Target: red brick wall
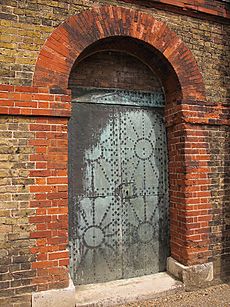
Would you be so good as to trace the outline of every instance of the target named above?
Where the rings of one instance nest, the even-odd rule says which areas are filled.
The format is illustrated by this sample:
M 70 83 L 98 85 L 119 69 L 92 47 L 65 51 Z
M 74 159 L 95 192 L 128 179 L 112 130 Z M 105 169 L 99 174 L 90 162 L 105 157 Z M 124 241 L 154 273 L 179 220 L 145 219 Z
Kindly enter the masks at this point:
M 22 58 L 16 53 L 18 65 L 13 56 L 4 61 L 10 65 L 7 71 L 16 73 L 18 69 L 29 70 L 29 74 L 20 79 L 12 77 L 11 82 L 20 86 L 1 85 L 0 90 L 0 108 L 3 145 L 12 157 L 1 156 L 0 175 L 3 186 L 0 197 L 4 205 L 1 213 L 3 217 L 2 238 L 4 251 L 1 255 L 1 295 L 14 297 L 11 302 L 17 301 L 15 296 L 35 291 L 68 286 L 67 223 L 67 122 L 70 115 L 70 97 L 67 89 L 69 76 L 73 65 L 80 54 L 87 53 L 94 42 L 100 42 L 109 35 L 132 36 L 137 43 L 132 51 L 129 44 L 117 45 L 117 50 L 132 52 L 155 71 L 161 80 L 166 93 L 167 103 L 165 115 L 168 132 L 171 228 L 171 249 L 173 257 L 187 265 L 215 260 L 215 271 L 218 276 L 228 273 L 229 255 L 229 127 L 229 100 L 227 84 L 228 76 L 227 66 L 228 60 L 228 31 L 226 26 L 213 24 L 216 33 L 206 29 L 209 25 L 190 20 L 183 20 L 183 27 L 180 23 L 181 16 L 163 11 L 156 13 L 157 21 L 151 14 L 138 10 L 111 7 L 94 8 L 69 19 L 55 30 L 41 50 L 34 69 L 34 60 L 38 54 L 28 49 Z M 196 56 L 199 66 L 188 47 L 182 42 L 181 38 L 186 41 Z M 26 81 L 29 85 L 34 72 L 34 87 L 22 86 Z M 180 38 L 164 24 L 165 19 L 178 34 Z M 17 46 L 4 44 L 7 50 Z M 3 299 L 0 303 L 9 304 L 9 299 Z M 27 38 L 28 44 L 36 42 Z M 203 81 L 200 69 L 205 80 L 205 87 Z M 20 155 L 20 147 L 24 150 Z M 208 98 L 206 101 L 205 88 Z
M 215 0 L 192 0 L 194 1 L 186 0 L 149 0 L 120 0 L 123 2 L 142 5 L 149 7 L 163 8 L 164 10 L 167 6 L 167 10 L 178 11 L 183 14 L 191 15 L 195 17 L 199 12 L 199 18 L 203 17 L 204 18 L 210 18 L 214 16 L 217 17 L 230 17 L 229 5 L 227 1 Z M 205 13 L 205 16 L 200 15 Z
M 32 269 L 36 270 L 36 275 L 31 282 L 38 286 L 37 290 L 45 290 L 55 288 L 63 288 L 68 286 L 69 280 L 67 267 L 69 259 L 67 248 L 68 244 L 68 192 L 67 163 L 68 157 L 67 126 L 68 118 L 46 117 L 37 117 L 29 126 L 29 130 L 35 137 L 29 140 L 29 145 L 34 148 L 34 154 L 30 155 L 30 161 L 34 163 L 35 167 L 29 172 L 29 177 L 34 179 L 34 185 L 30 185 L 30 192 L 33 196 L 29 206 L 35 210 L 35 214 L 29 218 L 29 222 L 36 227 L 30 232 L 30 237 L 35 240 L 35 246 L 31 248 L 31 252 L 35 257 L 36 261 L 32 262 Z
M 0 122 L 1 136 L 0 175 L 1 181 L 0 198 L 3 202 L 2 212 L 3 228 L 0 227 L 1 233 L 5 233 L 4 242 L 5 253 L 0 253 L 0 269 L 1 273 L 0 290 L 0 296 L 5 298 L 0 301 L 1 306 L 22 302 L 23 306 L 31 306 L 30 298 L 27 294 L 31 292 L 56 288 L 62 288 L 68 286 L 69 278 L 67 269 L 69 260 L 67 249 L 68 241 L 68 226 L 67 165 L 68 153 L 67 122 L 70 115 L 70 98 L 66 95 L 50 95 L 45 88 L 7 86 L 1 85 L 0 90 L 1 103 L 0 111 Z
M 186 124 L 182 123 L 169 128 L 169 153 L 172 157 L 169 166 L 170 176 L 171 224 L 171 241 L 172 255 L 181 262 L 188 265 L 196 263 L 203 263 L 208 261 L 211 255 L 209 247 L 209 233 L 210 231 L 209 222 L 212 218 L 211 212 L 210 195 L 210 180 L 207 174 L 209 171 L 208 163 L 209 157 L 207 150 L 207 143 L 201 126 L 194 123 Z
M 177 107 L 178 112 L 174 121 L 178 123 L 177 125 L 171 125 L 168 129 L 169 154 L 172 158 L 169 161 L 170 182 L 171 222 L 171 241 L 172 255 L 181 262 L 185 264 L 202 263 L 206 261 L 213 261 L 215 277 L 222 278 L 229 276 L 229 209 L 230 194 L 228 186 L 229 178 L 229 162 L 230 158 L 229 149 L 229 128 L 228 107 L 218 109 L 206 102 L 197 102 L 185 104 Z M 171 123 L 170 116 L 165 115 L 169 123 Z

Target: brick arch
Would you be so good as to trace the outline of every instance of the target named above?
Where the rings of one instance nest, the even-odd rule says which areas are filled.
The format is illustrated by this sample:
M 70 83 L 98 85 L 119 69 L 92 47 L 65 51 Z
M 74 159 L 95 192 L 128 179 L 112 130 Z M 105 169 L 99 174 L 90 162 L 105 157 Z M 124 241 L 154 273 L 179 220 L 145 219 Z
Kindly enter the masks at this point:
M 180 84 L 183 99 L 205 100 L 205 92 L 202 77 L 197 64 L 191 52 L 178 36 L 166 26 L 166 24 L 157 20 L 151 15 L 132 9 L 114 6 L 100 6 L 85 11 L 77 15 L 70 17 L 56 29 L 52 33 L 43 46 L 38 57 L 34 74 L 33 85 L 52 88 L 58 91 L 66 91 L 68 84 L 68 79 L 73 65 L 80 54 L 89 46 L 99 40 L 106 38 L 117 36 L 126 36 L 140 40 L 153 47 L 163 55 L 171 65 L 176 74 Z

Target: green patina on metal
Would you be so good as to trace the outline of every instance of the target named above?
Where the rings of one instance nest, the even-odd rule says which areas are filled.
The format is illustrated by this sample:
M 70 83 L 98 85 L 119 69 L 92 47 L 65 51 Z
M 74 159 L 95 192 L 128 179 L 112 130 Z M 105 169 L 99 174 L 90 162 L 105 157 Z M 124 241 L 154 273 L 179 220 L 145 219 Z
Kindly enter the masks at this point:
M 94 88 L 89 88 L 79 87 L 72 90 L 72 94 L 73 98 L 72 102 L 87 103 L 107 104 L 130 105 L 135 106 L 158 107 L 165 107 L 165 100 L 164 93 L 162 89 L 153 92 L 135 91 L 126 90 L 118 89 Z
M 151 96 L 127 94 L 126 92 L 108 91 L 113 94 L 108 99 L 120 98 L 114 102 L 106 104 L 99 94 L 99 101 L 95 97 L 88 103 L 73 103 L 73 114 L 69 126 L 69 174 L 70 236 L 71 272 L 75 284 L 83 284 L 99 282 L 145 275 L 164 271 L 169 250 L 168 213 L 167 149 L 166 142 L 166 133 L 163 118 L 163 109 L 158 107 L 146 107 L 146 102 Z M 129 97 L 135 97 L 135 103 L 128 101 Z M 92 97 L 89 93 L 84 93 L 81 97 Z M 125 101 L 124 105 L 117 105 L 117 101 Z M 91 103 L 95 99 L 97 103 Z

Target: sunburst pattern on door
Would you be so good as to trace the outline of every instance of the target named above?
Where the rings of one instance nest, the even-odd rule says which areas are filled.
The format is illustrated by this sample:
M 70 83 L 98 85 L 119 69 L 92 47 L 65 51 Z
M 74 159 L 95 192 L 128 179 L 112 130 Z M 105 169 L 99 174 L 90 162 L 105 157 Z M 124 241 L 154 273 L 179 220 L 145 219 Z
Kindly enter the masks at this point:
M 72 264 L 77 283 L 90 283 L 137 276 L 154 273 L 164 269 L 167 252 L 168 221 L 167 208 L 167 181 L 166 177 L 167 163 L 165 129 L 160 112 L 149 108 L 143 109 L 139 108 L 112 106 L 98 106 L 88 105 L 89 110 L 98 118 L 91 124 L 101 126 L 101 119 L 106 114 L 108 118 L 106 123 L 101 129 L 96 142 L 84 150 L 84 171 L 82 175 L 83 187 L 82 193 L 78 193 L 75 214 L 77 213 L 75 238 L 72 242 Z M 79 104 L 78 108 L 85 108 Z

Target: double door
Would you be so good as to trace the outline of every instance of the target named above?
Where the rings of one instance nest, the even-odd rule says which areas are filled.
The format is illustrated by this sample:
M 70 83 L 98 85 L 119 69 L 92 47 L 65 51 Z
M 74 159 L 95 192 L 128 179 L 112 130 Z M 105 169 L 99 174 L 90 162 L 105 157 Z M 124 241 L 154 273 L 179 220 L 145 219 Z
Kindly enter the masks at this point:
M 168 252 L 168 211 L 167 178 L 167 157 L 166 136 L 162 112 L 160 108 L 84 103 L 73 103 L 73 114 L 69 126 L 69 188 L 70 210 L 69 216 L 70 236 L 71 269 L 73 278 L 76 284 L 86 284 L 139 276 L 164 271 Z

